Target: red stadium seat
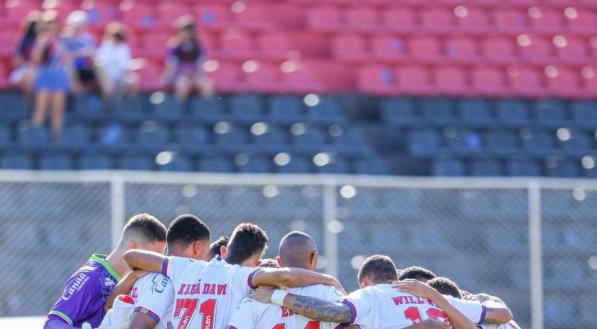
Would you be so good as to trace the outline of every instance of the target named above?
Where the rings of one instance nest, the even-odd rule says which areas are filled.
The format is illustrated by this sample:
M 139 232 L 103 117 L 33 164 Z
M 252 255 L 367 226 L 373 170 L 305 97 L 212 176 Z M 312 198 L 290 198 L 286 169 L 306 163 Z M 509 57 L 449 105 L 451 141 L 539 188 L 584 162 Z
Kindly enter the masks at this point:
M 245 2 L 240 1 L 232 3 L 231 7 L 232 15 L 235 25 L 240 28 L 251 29 L 268 29 L 274 27 L 271 17 L 269 17 L 270 13 L 267 6 L 256 2 Z
M 528 22 L 528 17 L 525 12 L 519 9 L 513 8 L 495 8 L 494 13 L 494 19 L 495 25 L 499 31 L 506 32 L 521 32 L 526 31 Z
M 564 30 L 564 17 L 562 9 L 554 9 L 542 7 L 532 7 L 528 9 L 529 19 L 532 27 L 537 31 L 550 32 L 556 32 Z
M 228 5 L 222 3 L 210 2 L 208 3 L 203 3 L 197 7 L 197 24 L 203 28 L 223 28 L 231 26 L 232 22 L 231 11 Z
M 584 93 L 583 97 L 589 97 L 594 98 L 597 93 L 597 66 L 586 66 L 582 67 L 580 76 L 583 89 Z
M 498 63 L 511 63 L 517 59 L 515 42 L 510 39 L 506 37 L 488 37 L 490 38 L 483 39 L 481 47 L 483 56 L 487 59 L 493 62 Z
M 508 68 L 509 84 L 514 94 L 527 97 L 535 97 L 544 96 L 546 91 L 543 87 L 543 81 L 544 75 L 542 71 L 526 66 L 512 66 Z
M 293 44 L 291 39 L 287 33 L 281 32 L 266 32 L 258 37 L 257 44 L 258 42 L 258 48 L 260 53 L 260 57 L 268 59 L 272 59 L 281 60 L 291 58 L 296 51 Z
M 396 89 L 396 78 L 393 71 L 387 68 L 378 66 L 371 66 L 369 67 L 361 68 L 358 72 L 358 79 L 357 84 L 359 90 L 363 92 L 379 95 L 384 95 L 393 94 Z
M 157 23 L 157 14 L 155 5 L 142 1 L 124 0 L 119 4 L 120 18 L 124 24 L 136 29 L 149 28 L 155 27 Z
M 420 35 L 422 36 L 417 36 L 410 39 L 408 45 L 408 51 L 411 57 L 418 60 L 425 61 L 437 61 L 441 59 L 441 47 L 439 42 L 434 36 L 430 36 Z
M 171 38 L 171 34 L 167 32 L 153 32 L 153 33 L 140 34 L 140 41 L 141 47 L 138 56 L 140 56 L 155 60 L 162 60 L 166 57 L 168 50 L 167 46 Z M 156 45 L 160 45 L 157 48 Z
M 314 66 L 307 63 L 294 61 L 290 61 L 287 63 L 283 63 L 281 68 L 283 73 L 282 78 L 285 90 L 301 93 L 316 92 L 324 92 L 329 91 L 325 84 L 322 83 L 315 72 Z
M 8 1 L 2 1 L 1 5 L 2 4 L 5 17 L 4 19 L 18 24 L 33 10 L 41 10 L 41 2 L 33 0 L 10 0 Z M 64 19 L 64 17 L 61 18 Z
M 346 26 L 349 29 L 359 31 L 377 31 L 380 27 L 380 25 L 377 13 L 374 9 L 370 7 L 361 6 L 359 7 L 353 7 L 345 10 L 345 14 Z
M 568 22 L 568 26 L 571 31 L 576 32 L 594 32 L 597 28 L 597 13 L 587 8 L 582 8 L 567 7 L 564 12 Z
M 422 26 L 425 30 L 430 31 L 448 31 L 454 29 L 454 15 L 451 10 L 447 8 L 435 7 L 429 7 L 421 12 L 421 20 Z
M 246 91 L 261 92 L 268 92 L 275 91 L 282 92 L 281 85 L 281 73 L 278 65 L 267 63 L 259 63 L 255 61 L 249 61 L 254 63 L 245 63 L 242 68 L 245 73 Z
M 404 66 L 396 69 L 395 73 L 397 77 L 397 90 L 402 93 L 421 95 L 428 95 L 434 93 L 433 86 L 430 81 L 430 73 L 422 66 L 411 65 L 409 66 Z
M 401 60 L 406 56 L 406 51 L 405 46 L 403 40 L 397 37 L 391 36 L 377 36 L 372 39 L 372 53 L 376 59 L 388 62 L 397 62 Z
M 153 91 L 157 90 L 161 87 L 160 83 L 163 72 L 162 65 L 158 62 L 148 60 L 144 60 L 141 68 L 137 72 L 140 77 L 140 86 L 141 90 L 146 91 Z
M 332 39 L 332 50 L 335 58 L 342 61 L 357 62 L 366 60 L 369 56 L 366 44 L 365 39 L 359 36 L 351 34 L 345 35 L 338 35 Z
M 12 31 L 0 31 L 0 40 L 3 40 L 0 44 L 0 57 L 12 57 L 15 51 L 18 40 L 17 41 L 18 36 Z
M 469 7 L 461 5 L 454 8 L 454 14 L 455 14 L 457 23 L 461 30 L 468 33 L 473 32 L 479 33 L 480 32 L 487 31 L 489 28 L 490 17 L 488 13 L 485 9 L 480 8 Z
M 547 90 L 552 94 L 563 97 L 578 97 L 582 95 L 580 87 L 579 74 L 574 70 L 550 65 L 545 68 L 546 82 Z
M 224 31 L 220 37 L 220 44 L 219 55 L 223 58 L 229 58 L 248 59 L 254 57 L 256 54 L 252 38 L 249 34 L 242 31 L 234 29 L 235 30 L 228 30 Z
M 538 64 L 549 64 L 553 59 L 552 51 L 554 47 L 551 40 L 541 37 L 537 35 L 528 35 L 524 34 L 517 37 L 517 41 L 519 45 L 519 48 L 521 56 L 526 62 Z
M 438 91 L 443 94 L 450 95 L 457 95 L 462 96 L 466 95 L 470 92 L 470 88 L 464 69 L 453 66 L 446 66 L 444 67 L 440 67 L 435 69 L 434 74 L 435 80 L 435 84 Z
M 576 64 L 581 63 L 587 63 L 592 60 L 589 56 L 588 48 L 589 44 L 588 40 L 583 38 L 565 37 L 560 35 L 553 38 L 553 40 L 556 50 L 557 55 L 563 62 Z
M 383 26 L 384 30 L 388 31 L 399 32 L 409 32 L 413 31 L 417 29 L 416 22 L 417 17 L 415 11 L 409 8 L 403 7 L 393 7 L 389 9 L 382 12 L 383 20 Z
M 84 0 L 81 4 L 81 8 L 87 12 L 91 25 L 98 26 L 102 26 L 112 21 L 117 19 L 119 14 L 118 7 L 117 3 L 101 0 Z
M 240 81 L 241 73 L 241 69 L 240 64 L 236 63 L 221 62 L 217 62 L 212 66 L 214 67 L 207 70 L 209 74 L 214 81 L 217 90 L 221 92 L 243 92 L 245 84 Z
M 158 21 L 157 25 L 164 29 L 172 28 L 174 24 L 177 19 L 183 16 L 188 15 L 193 13 L 191 3 L 186 3 L 182 1 L 173 2 L 165 1 L 166 2 L 161 2 L 157 5 L 157 9 Z
M 477 44 L 474 39 L 464 36 L 460 36 L 446 39 L 446 53 L 448 57 L 452 60 L 460 62 L 472 62 L 478 60 L 478 53 Z
M 471 82 L 473 93 L 486 96 L 504 96 L 507 92 L 505 81 L 505 75 L 503 71 L 495 67 L 480 66 L 472 69 L 471 74 Z
M 315 30 L 326 31 L 335 31 L 339 30 L 342 26 L 342 22 L 341 13 L 339 9 L 335 7 L 331 6 L 323 6 L 310 9 L 307 13 L 307 23 L 310 28 Z

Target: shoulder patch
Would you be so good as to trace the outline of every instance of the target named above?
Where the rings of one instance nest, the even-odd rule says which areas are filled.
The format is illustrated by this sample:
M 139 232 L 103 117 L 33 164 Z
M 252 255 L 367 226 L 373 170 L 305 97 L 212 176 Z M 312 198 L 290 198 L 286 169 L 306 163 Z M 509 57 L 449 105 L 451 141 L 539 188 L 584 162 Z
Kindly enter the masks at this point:
M 85 284 L 89 281 L 90 277 L 85 273 L 79 273 L 73 278 L 65 288 L 65 289 L 63 293 L 62 298 L 64 301 L 68 301 L 71 297 L 83 288 Z

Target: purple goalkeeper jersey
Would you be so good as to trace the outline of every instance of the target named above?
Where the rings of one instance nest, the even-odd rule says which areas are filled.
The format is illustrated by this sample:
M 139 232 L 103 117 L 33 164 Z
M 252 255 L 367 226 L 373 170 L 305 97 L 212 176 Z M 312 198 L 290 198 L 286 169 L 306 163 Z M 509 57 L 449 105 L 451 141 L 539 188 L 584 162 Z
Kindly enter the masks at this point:
M 88 322 L 93 328 L 98 327 L 105 315 L 104 304 L 106 300 L 120 279 L 120 276 L 114 268 L 105 261 L 105 255 L 93 254 L 88 262 L 70 277 L 65 287 L 62 295 L 55 303 L 48 316 L 49 319 L 56 317 L 61 319 L 72 326 L 80 328 L 84 322 Z

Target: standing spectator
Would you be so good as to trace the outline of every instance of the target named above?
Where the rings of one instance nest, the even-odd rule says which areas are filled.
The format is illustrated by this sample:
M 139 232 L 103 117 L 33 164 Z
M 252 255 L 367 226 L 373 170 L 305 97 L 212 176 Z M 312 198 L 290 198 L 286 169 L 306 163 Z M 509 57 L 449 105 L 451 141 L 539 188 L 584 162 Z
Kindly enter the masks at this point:
M 30 94 L 36 71 L 34 66 L 32 64 L 32 52 L 37 38 L 39 21 L 41 17 L 41 12 L 37 11 L 33 11 L 28 14 L 25 20 L 19 41 L 15 56 L 13 58 L 14 69 L 10 76 L 10 82 L 12 86 L 18 87 L 26 94 Z
M 110 100 L 121 97 L 127 93 L 133 93 L 137 90 L 139 79 L 137 75 L 131 70 L 132 58 L 130 48 L 126 41 L 126 29 L 124 25 L 115 22 L 109 24 L 106 29 L 104 38 L 97 51 L 95 58 L 96 71 L 100 88 L 106 100 Z
M 63 37 L 63 41 L 72 58 L 76 74 L 76 90 L 79 90 L 80 88 L 87 89 L 95 87 L 97 82 L 94 69 L 94 61 L 96 46 L 96 39 L 90 33 L 86 32 L 86 28 L 88 20 L 87 12 L 78 10 L 69 14 L 66 20 L 66 25 Z
M 67 94 L 71 88 L 71 81 L 70 81 L 72 70 L 70 58 L 60 39 L 60 27 L 58 21 L 58 14 L 54 9 L 43 13 L 40 21 L 39 32 L 32 54 L 32 60 L 38 67 L 38 72 L 33 87 L 36 94 L 35 105 L 32 122 L 36 126 L 40 126 L 44 123 L 48 107 L 52 106 L 51 117 L 51 125 L 53 137 L 56 139 L 60 137 L 64 123 L 64 110 Z
M 193 19 L 189 16 L 183 16 L 177 20 L 176 24 L 177 30 L 177 35 L 170 41 L 171 49 L 167 60 L 165 77 L 168 82 L 174 85 L 175 92 L 178 99 L 185 100 L 195 87 L 199 88 L 203 97 L 211 97 L 214 91 L 213 83 L 204 72 L 202 66 L 202 57 L 203 53 L 199 44 Z

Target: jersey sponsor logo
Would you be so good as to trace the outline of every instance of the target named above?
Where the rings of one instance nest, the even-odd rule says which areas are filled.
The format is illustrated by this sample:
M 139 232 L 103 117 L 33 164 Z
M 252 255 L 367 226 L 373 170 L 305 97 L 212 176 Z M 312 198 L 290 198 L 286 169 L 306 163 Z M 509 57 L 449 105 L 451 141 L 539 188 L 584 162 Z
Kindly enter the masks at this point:
M 105 286 L 108 287 L 115 285 L 115 282 L 110 278 L 105 278 L 104 281 Z
M 72 284 L 67 288 L 63 294 L 62 298 L 64 301 L 68 301 L 76 292 L 80 291 L 89 279 L 89 277 L 84 273 L 79 273 L 76 277 L 72 282 Z
M 161 294 L 165 289 L 168 283 L 168 278 L 164 277 L 160 275 L 155 275 L 152 280 L 153 284 L 151 290 L 159 294 Z

